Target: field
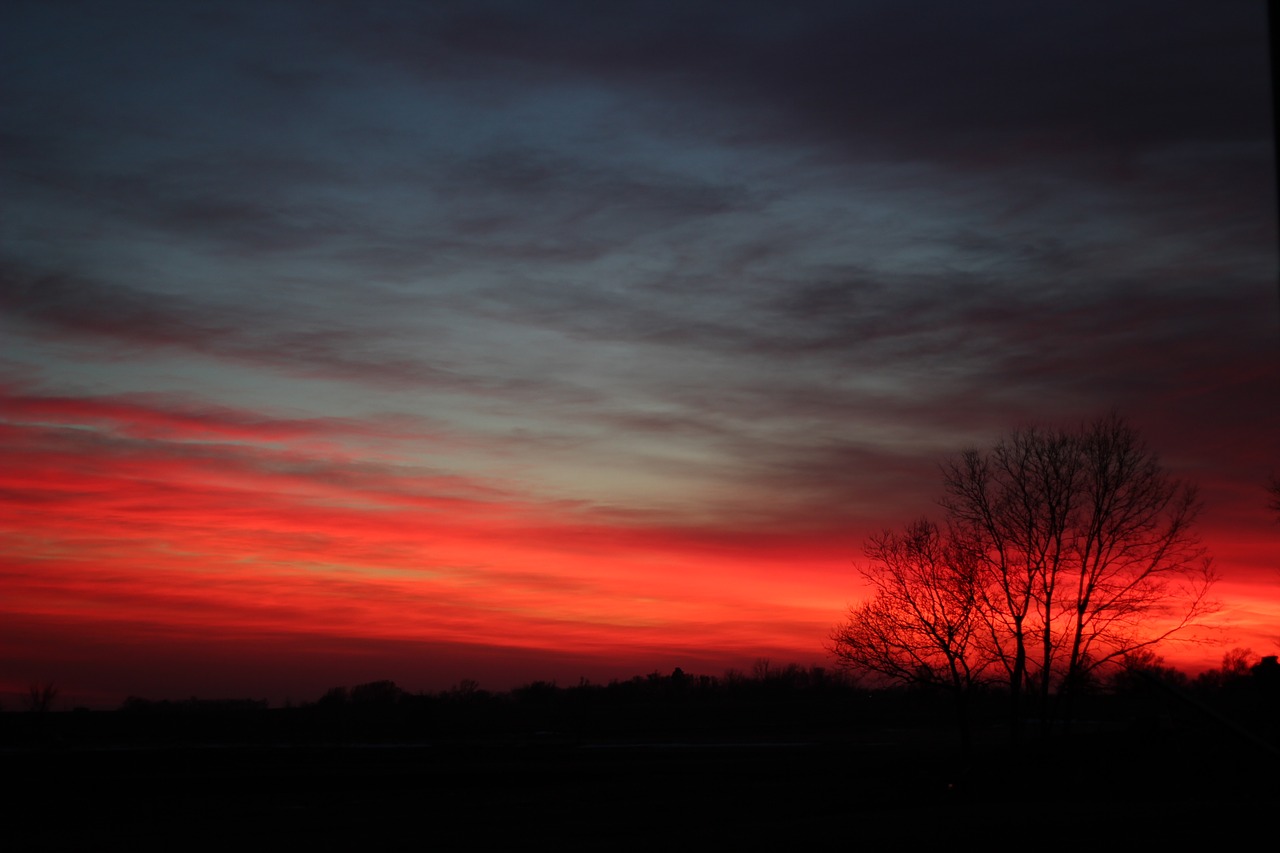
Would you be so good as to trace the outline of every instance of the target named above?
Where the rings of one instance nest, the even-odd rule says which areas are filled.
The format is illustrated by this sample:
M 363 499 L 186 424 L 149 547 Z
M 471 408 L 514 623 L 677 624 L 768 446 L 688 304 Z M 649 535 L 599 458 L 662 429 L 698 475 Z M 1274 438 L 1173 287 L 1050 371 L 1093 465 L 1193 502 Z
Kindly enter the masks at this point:
M 1182 732 L 1110 732 L 1025 748 L 1015 759 L 998 731 L 987 732 L 967 765 L 946 731 L 887 728 L 799 739 L 765 740 L 588 738 L 551 733 L 400 743 L 290 744 L 106 744 L 12 746 L 3 752 L 5 775 L 18 790 L 8 797 L 9 839 L 61 848 L 125 841 L 134 847 L 240 846 L 332 849 L 395 844 L 417 849 L 509 849 L 550 845 L 555 849 L 715 848 L 858 849 L 911 848 L 961 842 L 1066 849 L 1117 840 L 1185 846 L 1276 832 L 1278 782 L 1275 755 L 1234 740 Z

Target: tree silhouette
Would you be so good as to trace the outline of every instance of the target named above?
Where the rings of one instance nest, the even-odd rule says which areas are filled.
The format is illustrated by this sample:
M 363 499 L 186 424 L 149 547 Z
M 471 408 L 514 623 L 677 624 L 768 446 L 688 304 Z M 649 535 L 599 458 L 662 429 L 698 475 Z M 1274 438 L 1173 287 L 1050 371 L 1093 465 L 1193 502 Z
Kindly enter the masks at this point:
M 54 702 L 59 692 L 56 686 L 51 682 L 38 682 L 34 681 L 29 684 L 27 699 L 27 707 L 30 712 L 39 715 L 47 713 L 53 709 Z
M 944 466 L 945 506 L 954 527 L 981 563 L 982 606 L 990 649 L 1006 670 L 1015 716 L 1024 690 L 1034 689 L 1042 722 L 1050 720 L 1052 695 L 1069 698 L 1097 670 L 1117 664 L 1126 655 L 1154 645 L 1214 610 L 1206 595 L 1215 577 L 1193 528 L 1200 507 L 1195 486 L 1169 476 L 1135 429 L 1113 414 L 1074 430 L 1029 427 L 1015 431 L 988 451 L 969 450 Z
M 868 541 L 865 551 L 872 563 L 861 572 L 873 591 L 872 597 L 851 609 L 848 619 L 833 632 L 831 651 L 844 666 L 858 673 L 872 674 L 890 682 L 939 687 L 951 692 L 963 741 L 969 746 L 968 699 L 992 660 L 979 647 L 979 567 L 972 553 L 928 519 L 919 519 L 900 532 L 886 530 Z
M 1045 729 L 1056 712 L 1069 717 L 1071 697 L 1104 670 L 1174 634 L 1214 610 L 1206 595 L 1215 577 L 1193 528 L 1199 508 L 1195 487 L 1169 476 L 1135 430 L 1114 414 L 1074 430 L 1027 427 L 1015 431 L 987 450 L 967 450 L 943 465 L 945 529 L 919 521 L 902 534 L 884 534 L 869 541 L 871 598 L 852 609 L 849 621 L 835 632 L 833 651 L 845 665 L 905 683 L 943 683 L 963 698 L 993 664 L 1009 687 L 1011 731 L 1018 733 L 1026 696 L 1032 697 Z

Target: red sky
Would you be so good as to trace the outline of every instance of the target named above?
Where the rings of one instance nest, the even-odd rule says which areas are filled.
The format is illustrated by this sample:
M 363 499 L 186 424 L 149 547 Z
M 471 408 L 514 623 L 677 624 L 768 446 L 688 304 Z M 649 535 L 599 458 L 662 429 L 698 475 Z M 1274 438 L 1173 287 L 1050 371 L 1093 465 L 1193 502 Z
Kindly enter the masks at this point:
M 1202 487 L 1201 534 L 1222 576 L 1216 621 L 1163 654 L 1191 670 L 1216 664 L 1231 647 L 1280 652 L 1280 524 L 1267 507 L 1268 478 L 1280 474 L 1280 303 L 1268 57 L 1263 4 L 934 4 L 908 15 L 865 4 L 684 4 L 384 6 L 371 10 L 305 3 L 223 4 L 215 16 L 183 4 L 7 4 L 0 12 L 0 341 L 0 706 L 12 707 L 31 681 L 56 682 L 65 702 L 113 707 L 128 695 L 315 699 L 328 687 L 390 677 L 409 690 L 442 690 L 467 677 L 496 690 L 538 679 L 602 681 L 676 667 L 712 675 L 762 659 L 828 666 L 826 635 L 862 591 L 856 569 L 869 534 L 936 511 L 942 460 L 1030 422 L 1073 424 L 1116 409 L 1143 432 L 1170 472 Z
M 534 498 L 490 484 L 420 470 L 388 451 L 424 438 L 410 423 L 389 427 L 351 421 L 266 420 L 258 413 L 167 405 L 160 399 L 43 397 L 8 393 L 3 437 L 10 456 L 2 474 L 6 542 L 4 635 L 10 696 L 21 691 L 24 678 L 70 685 L 68 699 L 111 704 L 122 695 L 221 695 L 311 699 L 328 687 L 388 676 L 413 689 L 442 689 L 468 677 L 501 689 L 541 677 L 574 684 L 582 676 L 598 681 L 671 668 L 718 674 L 728 667 L 748 668 L 757 657 L 822 665 L 825 635 L 860 589 L 854 568 L 869 520 L 860 529 L 833 517 L 799 518 L 757 529 Z M 1216 664 L 1225 643 L 1269 650 L 1280 608 L 1271 539 L 1259 496 L 1245 493 L 1229 512 L 1208 512 L 1204 534 L 1227 575 L 1218 592 L 1226 605 L 1204 645 L 1165 650 L 1169 659 L 1191 667 Z M 371 441 L 380 459 L 343 447 Z

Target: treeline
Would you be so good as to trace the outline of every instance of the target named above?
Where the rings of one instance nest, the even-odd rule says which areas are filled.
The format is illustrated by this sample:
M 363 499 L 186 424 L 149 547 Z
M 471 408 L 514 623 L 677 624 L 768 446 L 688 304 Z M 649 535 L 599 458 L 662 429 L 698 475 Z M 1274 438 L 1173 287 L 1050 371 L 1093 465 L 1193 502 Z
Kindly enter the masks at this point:
M 0 731 L 6 741 L 117 742 L 158 745 L 200 743 L 427 743 L 476 738 L 550 742 L 607 741 L 787 742 L 844 739 L 906 730 L 946 737 L 952 724 L 947 690 L 926 684 L 875 687 L 855 680 L 841 670 L 761 661 L 749 672 L 731 670 L 720 676 L 687 674 L 681 668 L 598 684 L 583 680 L 569 687 L 538 680 L 508 691 L 492 692 L 469 680 L 439 692 L 412 692 L 387 679 L 332 688 L 313 701 L 271 708 L 265 700 L 151 700 L 130 696 L 117 711 L 0 713 Z M 1280 747 L 1280 664 L 1275 656 L 1258 658 L 1246 649 L 1229 651 L 1220 667 L 1191 677 L 1151 656 L 1082 694 L 1074 724 L 1084 734 L 1102 727 L 1137 731 L 1197 727 Z M 974 718 L 980 728 L 998 733 L 1005 721 L 1006 697 L 998 686 L 975 695 Z
M 550 741 L 579 738 L 782 738 L 847 726 L 850 720 L 864 718 L 866 701 L 874 692 L 862 688 L 840 670 L 759 661 L 750 673 L 731 670 L 720 676 L 689 674 L 678 668 L 598 685 L 584 679 L 568 687 L 540 679 L 507 691 L 491 691 L 468 679 L 437 693 L 408 691 L 389 679 L 331 688 L 313 701 L 272 708 L 263 700 L 152 700 L 130 696 L 117 711 L 58 714 L 4 714 L 0 718 L 35 717 L 78 718 L 80 731 L 103 736 L 113 732 L 132 742 L 173 743 L 197 740 L 288 743 L 419 742 L 474 738 L 532 738 Z

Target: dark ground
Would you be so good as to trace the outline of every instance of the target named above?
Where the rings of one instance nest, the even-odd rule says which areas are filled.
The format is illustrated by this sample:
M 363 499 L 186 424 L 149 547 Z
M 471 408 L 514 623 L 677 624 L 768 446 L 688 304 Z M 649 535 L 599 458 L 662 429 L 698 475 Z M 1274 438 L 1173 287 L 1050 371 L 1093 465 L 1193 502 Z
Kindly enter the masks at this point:
M 585 739 L 554 734 L 506 736 L 408 744 L 183 745 L 44 744 L 11 746 L 0 753 L 5 777 L 16 790 L 6 796 L 8 843 L 67 850 L 121 840 L 135 848 L 235 846 L 337 849 L 392 844 L 421 849 L 511 849 L 519 846 L 607 850 L 661 848 L 903 849 L 968 843 L 1037 849 L 1108 848 L 1115 841 L 1170 848 L 1276 849 L 1280 786 L 1275 755 L 1229 738 L 1172 732 L 1094 734 L 1027 750 L 1013 760 L 1001 733 L 992 731 L 967 770 L 950 738 L 927 730 L 886 730 L 767 741 Z
M 435 695 L 410 694 L 385 681 L 332 691 L 315 703 L 273 710 L 257 701 L 126 701 L 119 711 L 0 712 L 0 762 L 5 780 L 3 849 L 182 848 L 372 849 L 660 849 L 911 850 L 925 848 L 1018 850 L 1280 850 L 1280 717 L 1275 680 L 1256 675 L 1195 693 L 1146 678 L 1078 703 L 1071 730 L 1044 737 L 1032 725 L 1015 750 L 1008 733 L 1006 699 L 991 693 L 975 705 L 975 747 L 966 758 L 949 720 L 949 699 L 929 691 L 869 691 L 795 671 L 782 678 L 727 682 L 657 674 L 617 684 L 563 688 L 537 683 L 505 695 L 475 690 Z

